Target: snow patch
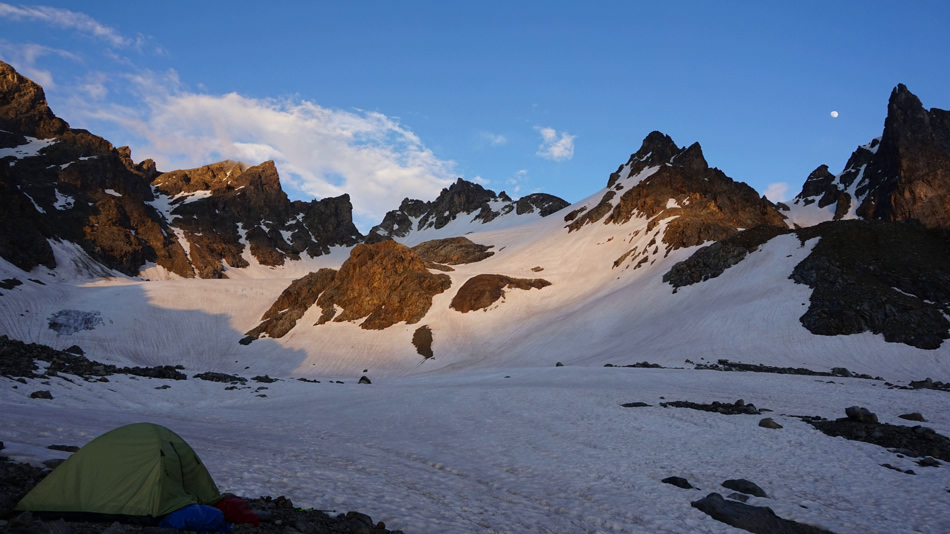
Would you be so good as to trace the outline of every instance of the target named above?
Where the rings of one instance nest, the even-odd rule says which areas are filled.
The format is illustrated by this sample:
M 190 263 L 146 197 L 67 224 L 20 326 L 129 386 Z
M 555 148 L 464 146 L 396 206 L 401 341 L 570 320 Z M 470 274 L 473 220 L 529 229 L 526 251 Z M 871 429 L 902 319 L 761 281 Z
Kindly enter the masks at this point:
M 8 148 L 0 148 L 0 159 L 12 156 L 18 160 L 30 157 L 34 157 L 38 155 L 39 151 L 59 141 L 55 138 L 45 139 L 41 139 L 26 136 L 27 143 L 19 146 Z M 11 166 L 14 164 L 11 161 Z

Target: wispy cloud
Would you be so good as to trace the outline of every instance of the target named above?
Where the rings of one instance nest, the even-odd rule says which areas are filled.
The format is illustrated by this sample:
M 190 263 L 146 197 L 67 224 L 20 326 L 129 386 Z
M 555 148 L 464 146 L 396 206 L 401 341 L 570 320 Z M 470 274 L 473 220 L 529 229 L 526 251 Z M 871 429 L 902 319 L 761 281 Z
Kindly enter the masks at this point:
M 59 28 L 74 30 L 108 42 L 111 46 L 120 48 L 140 46 L 145 41 L 145 37 L 140 35 L 133 39 L 124 36 L 114 28 L 102 24 L 86 14 L 65 9 L 43 6 L 16 6 L 5 3 L 0 3 L 0 17 L 16 20 L 23 20 L 41 22 Z
M 52 89 L 56 86 L 51 72 L 37 66 L 37 60 L 44 56 L 53 55 L 75 60 L 79 60 L 78 56 L 68 51 L 35 44 L 13 44 L 0 39 L 0 60 L 10 64 L 19 72 L 47 89 Z
M 506 186 L 510 189 L 510 193 L 516 195 L 521 193 L 523 185 L 528 179 L 528 170 L 524 169 L 521 169 L 505 180 Z
M 776 183 L 772 183 L 768 185 L 763 195 L 767 197 L 770 201 L 777 202 L 783 201 L 787 199 L 787 193 L 790 186 L 784 182 L 778 182 Z
M 380 112 L 331 109 L 302 99 L 256 99 L 233 93 L 221 95 L 197 93 L 185 89 L 173 70 L 160 74 L 144 71 L 125 78 L 140 105 L 131 107 L 74 98 L 71 105 L 86 118 L 112 123 L 139 136 L 145 143 L 134 148 L 139 157 L 151 157 L 165 170 L 198 166 L 224 159 L 235 159 L 254 164 L 270 159 L 275 161 L 286 185 L 318 198 L 350 194 L 356 215 L 375 225 L 385 212 L 395 207 L 394 198 L 432 198 L 454 178 L 454 162 L 438 159 L 410 129 Z
M 546 127 L 535 127 L 542 137 L 542 143 L 538 148 L 537 155 L 543 158 L 555 161 L 569 160 L 573 157 L 575 136 L 570 135 L 566 132 L 560 132 L 560 137 L 555 129 Z
M 491 133 L 492 132 L 482 132 L 481 137 L 488 142 L 491 146 L 499 146 L 507 144 L 508 140 L 504 135 Z

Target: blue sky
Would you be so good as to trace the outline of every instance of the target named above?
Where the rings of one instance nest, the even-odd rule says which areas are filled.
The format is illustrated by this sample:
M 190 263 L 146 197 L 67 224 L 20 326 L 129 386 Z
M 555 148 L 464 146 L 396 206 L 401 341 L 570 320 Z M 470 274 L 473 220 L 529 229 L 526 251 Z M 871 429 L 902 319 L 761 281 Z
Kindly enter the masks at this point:
M 709 164 L 775 198 L 795 196 L 808 173 L 823 162 L 839 173 L 853 149 L 881 134 L 890 90 L 903 82 L 929 107 L 950 108 L 950 75 L 946 55 L 950 47 L 950 9 L 945 2 L 724 2 L 595 2 L 483 2 L 443 2 L 94 2 L 0 3 L 0 57 L 45 87 L 53 111 L 71 123 L 133 148 L 133 159 L 154 158 L 162 170 L 195 166 L 227 158 L 254 163 L 274 158 L 290 197 L 304 199 L 351 193 L 358 225 L 365 231 L 405 197 L 431 199 L 458 175 L 517 197 L 540 190 L 575 202 L 599 190 L 652 129 L 667 133 L 681 146 L 700 141 Z

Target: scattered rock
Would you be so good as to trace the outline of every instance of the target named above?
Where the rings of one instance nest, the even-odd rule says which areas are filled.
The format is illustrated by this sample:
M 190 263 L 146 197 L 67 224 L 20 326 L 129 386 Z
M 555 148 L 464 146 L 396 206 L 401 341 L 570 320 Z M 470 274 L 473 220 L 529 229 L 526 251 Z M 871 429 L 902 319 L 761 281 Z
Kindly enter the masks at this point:
M 722 486 L 729 489 L 745 494 L 757 497 L 767 498 L 767 494 L 764 490 L 754 483 L 745 479 L 731 479 L 723 482 Z
M 935 390 L 950 391 L 950 383 L 947 383 L 939 381 L 935 381 L 928 377 L 924 380 L 920 381 L 914 381 L 910 382 L 909 387 L 912 389 L 930 389 Z
M 246 384 L 247 379 L 243 377 L 223 373 L 211 372 L 207 372 L 193 375 L 193 378 L 209 381 L 216 382 L 234 384 Z
M 368 377 L 364 375 L 359 379 L 358 384 L 372 384 L 371 380 Z
M 687 479 L 680 477 L 673 476 L 663 479 L 661 482 L 668 484 L 670 484 L 683 489 L 694 489 L 694 487 L 689 483 Z
M 71 453 L 76 452 L 81 448 L 77 446 L 61 445 L 54 444 L 47 447 L 47 449 L 52 450 L 62 451 Z
M 903 473 L 909 474 L 912 475 L 916 475 L 915 471 L 909 470 L 905 471 L 888 463 L 885 463 L 880 465 L 883 466 L 883 467 Z
M 723 403 L 715 401 L 711 404 L 702 404 L 685 401 L 675 401 L 660 403 L 661 407 L 669 407 L 686 408 L 729 415 L 746 414 L 758 415 L 762 412 L 756 408 L 754 404 L 747 404 L 741 399 L 733 403 Z
M 778 367 L 756 364 L 749 364 L 738 362 L 734 362 L 724 359 L 719 359 L 717 363 L 701 363 L 695 364 L 695 369 L 700 370 L 711 370 L 733 372 L 757 372 L 779 374 L 788 374 L 810 376 L 842 376 L 829 372 L 814 371 L 809 369 L 803 368 Z M 851 373 L 850 377 L 873 380 L 884 380 L 880 377 L 875 377 L 865 374 L 855 374 Z M 847 370 L 843 368 L 834 368 L 840 370 Z
M 252 377 L 251 381 L 252 380 L 253 380 L 260 383 L 273 383 L 278 381 L 278 379 L 272 378 L 265 374 L 266 375 Z
M 65 352 L 81 356 L 84 356 L 84 352 L 82 348 L 81 348 L 77 345 L 73 345 L 63 350 L 63 352 Z
M 900 418 L 907 420 L 919 422 L 926 422 L 926 420 L 921 413 L 917 412 L 912 413 L 904 414 L 897 416 Z
M 758 426 L 771 429 L 782 429 L 783 426 L 776 422 L 771 418 L 763 418 L 758 424 Z
M 636 363 L 624 365 L 616 365 L 608 363 L 604 365 L 604 367 L 613 368 L 613 367 L 620 368 L 637 368 L 660 369 L 667 369 L 659 364 L 655 364 L 645 361 Z
M 648 404 L 643 402 L 633 402 L 629 403 L 621 404 L 622 407 L 630 408 L 637 407 L 648 407 L 652 406 Z
M 748 502 L 749 495 L 734 492 L 730 494 L 726 498 L 744 503 Z
M 37 399 L 43 399 L 52 400 L 53 396 L 51 395 L 50 391 L 46 390 L 34 391 L 36 392 L 31 393 L 30 398 Z
M 921 426 L 908 427 L 883 423 L 860 422 L 849 418 L 842 418 L 832 421 L 826 420 L 820 417 L 796 416 L 831 437 L 843 437 L 847 439 L 869 443 L 890 449 L 895 453 L 913 457 L 929 456 L 946 461 L 950 461 L 950 438 L 937 433 L 933 429 Z
M 165 385 L 159 386 L 154 388 L 154 389 L 159 390 L 163 390 L 170 389 L 171 386 L 166 384 Z
M 555 367 L 562 367 L 564 366 L 563 363 L 559 362 L 556 362 Z
M 739 502 L 727 501 L 720 495 L 716 493 L 712 493 L 703 498 L 690 504 L 719 521 L 740 529 L 757 534 L 832 534 L 831 532 L 820 528 L 780 518 L 770 508 L 753 506 Z
M 928 456 L 918 461 L 917 465 L 924 467 L 940 467 L 940 462 L 933 458 Z
M 50 459 L 43 461 L 43 465 L 51 469 L 54 469 L 63 463 L 65 459 L 58 458 L 56 459 Z
M 848 419 L 859 423 L 878 424 L 878 417 L 865 408 L 856 406 L 847 407 L 845 411 Z

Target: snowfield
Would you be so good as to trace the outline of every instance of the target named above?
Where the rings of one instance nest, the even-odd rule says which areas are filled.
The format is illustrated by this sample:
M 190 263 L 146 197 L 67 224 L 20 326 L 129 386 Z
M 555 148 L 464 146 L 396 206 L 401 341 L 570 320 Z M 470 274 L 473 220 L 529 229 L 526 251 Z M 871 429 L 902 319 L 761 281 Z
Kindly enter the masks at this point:
M 950 393 L 888 389 L 883 382 L 860 379 L 700 371 L 687 362 L 733 361 L 827 371 L 836 366 L 901 383 L 923 379 L 950 380 L 950 347 L 927 351 L 885 342 L 881 335 L 814 336 L 799 324 L 812 290 L 787 278 L 818 241 L 801 244 L 794 235 L 779 236 L 718 277 L 674 292 L 661 276 L 695 249 L 666 252 L 660 238 L 670 218 L 647 231 L 648 220 L 635 217 L 622 226 L 595 223 L 568 234 L 562 215 L 582 205 L 595 206 L 606 189 L 558 214 L 510 227 L 510 218 L 483 227 L 458 220 L 443 229 L 409 234 L 406 244 L 459 235 L 492 247 L 492 258 L 454 268 L 451 288 L 437 297 L 421 323 L 368 332 L 352 322 L 313 326 L 321 311 L 313 307 L 285 337 L 238 344 L 292 280 L 323 267 L 338 268 L 348 256 L 348 248 L 275 268 L 260 265 L 247 253 L 250 268 L 228 270 L 228 280 L 180 280 L 153 266 L 136 279 L 102 268 L 73 243 L 53 243 L 58 269 L 40 267 L 27 274 L 0 259 L 0 279 L 17 278 L 23 285 L 0 291 L 0 334 L 61 349 L 78 344 L 90 359 L 122 366 L 184 365 L 189 376 L 206 371 L 282 378 L 279 382 L 226 391 L 227 384 L 111 376 L 107 383 L 30 380 L 28 386 L 0 376 L 0 436 L 11 458 L 36 462 L 65 454 L 45 449 L 50 444 L 80 445 L 121 424 L 148 421 L 166 425 L 192 443 L 223 490 L 250 496 L 286 494 L 298 506 L 343 512 L 357 509 L 408 533 L 476 532 L 549 533 L 600 532 L 738 532 L 688 505 L 711 492 L 731 493 L 719 485 L 727 479 L 746 478 L 760 485 L 772 498 L 752 498 L 750 504 L 771 506 L 779 516 L 844 533 L 950 532 L 950 467 L 926 468 L 877 446 L 826 436 L 790 414 L 842 418 L 846 407 L 858 405 L 877 413 L 882 422 L 913 425 L 896 415 L 920 411 L 935 431 L 950 436 Z M 451 298 L 467 279 L 480 273 L 549 280 L 553 285 L 539 290 L 511 290 L 489 309 L 462 314 L 448 308 Z M 775 431 L 757 426 L 763 416 L 718 414 L 657 406 L 662 399 L 701 402 L 744 400 L 774 411 L 768 415 L 786 427 Z M 425 361 L 410 343 L 414 330 L 423 324 L 433 329 L 435 358 Z M 659 481 L 670 476 L 683 476 L 701 490 L 683 490 Z M 604 368 L 645 361 L 683 369 Z M 49 329 L 50 319 L 74 316 L 76 328 Z M 614 265 L 631 248 L 650 251 L 646 264 L 635 254 Z M 54 400 L 29 399 L 30 392 L 47 389 Z M 915 476 L 880 467 L 884 463 L 918 472 Z M 641 401 L 653 406 L 623 409 L 620 404 Z M 374 380 L 372 385 L 356 385 L 362 373 Z
M 950 531 L 950 467 L 925 468 L 874 445 L 828 437 L 790 415 L 844 416 L 844 407 L 857 404 L 875 411 L 883 422 L 904 423 L 896 415 L 919 410 L 938 433 L 949 434 L 948 392 L 886 389 L 881 382 L 854 379 L 706 371 L 554 366 L 377 380 L 368 385 L 283 381 L 226 392 L 226 385 L 193 379 L 178 381 L 112 376 L 107 384 L 51 379 L 49 387 L 32 380 L 28 387 L 1 377 L 2 437 L 12 458 L 36 462 L 66 454 L 44 449 L 48 444 L 81 444 L 121 424 L 150 420 L 179 432 L 197 451 L 222 490 L 249 496 L 286 494 L 297 506 L 339 511 L 358 510 L 405 532 L 617 532 L 740 533 L 688 505 L 711 492 L 730 493 L 719 485 L 727 479 L 746 478 L 759 484 L 771 498 L 752 498 L 749 503 L 772 508 L 779 516 L 845 533 L 940 533 Z M 775 411 L 767 414 L 786 427 L 775 431 L 757 426 L 762 416 L 719 414 L 658 406 L 661 399 L 703 402 L 744 400 Z M 681 489 L 659 482 L 669 476 L 683 476 L 701 491 Z M 27 398 L 35 389 L 50 389 L 53 401 Z M 883 462 L 918 472 L 914 476 L 880 467 Z M 638 401 L 653 405 L 645 408 L 623 408 L 619 404 Z

